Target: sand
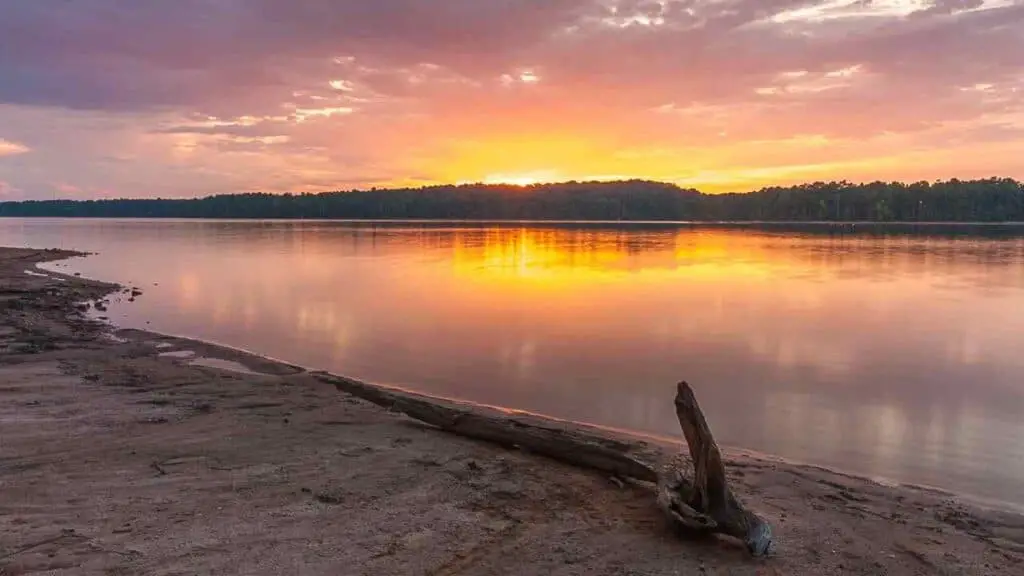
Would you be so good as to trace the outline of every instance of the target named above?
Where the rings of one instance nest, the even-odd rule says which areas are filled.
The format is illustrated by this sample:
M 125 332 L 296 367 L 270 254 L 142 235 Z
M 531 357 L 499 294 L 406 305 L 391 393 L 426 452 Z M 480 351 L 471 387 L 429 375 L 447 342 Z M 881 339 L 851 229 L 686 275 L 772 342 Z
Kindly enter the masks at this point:
M 684 540 L 673 534 L 657 509 L 649 486 L 616 483 L 603 476 L 535 456 L 447 434 L 342 394 L 298 368 L 229 349 L 148 332 L 121 330 L 87 318 L 75 304 L 100 298 L 118 287 L 35 269 L 35 263 L 71 256 L 67 252 L 0 249 L 0 575 L 43 574 L 332 574 L 738 574 L 923 574 L 1024 575 L 1024 518 L 1012 512 L 982 508 L 940 491 L 886 486 L 820 469 L 733 455 L 728 465 L 736 494 L 775 526 L 777 547 L 772 557 L 755 560 L 730 539 Z

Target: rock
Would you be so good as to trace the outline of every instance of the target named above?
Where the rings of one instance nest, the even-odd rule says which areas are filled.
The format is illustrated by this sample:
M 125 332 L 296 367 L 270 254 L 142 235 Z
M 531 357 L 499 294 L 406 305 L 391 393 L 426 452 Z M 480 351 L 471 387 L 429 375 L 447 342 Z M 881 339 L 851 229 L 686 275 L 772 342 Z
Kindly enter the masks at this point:
M 343 496 L 335 494 L 326 493 L 325 491 L 320 493 L 316 494 L 314 498 L 319 502 L 330 505 L 334 505 L 341 504 L 344 500 Z

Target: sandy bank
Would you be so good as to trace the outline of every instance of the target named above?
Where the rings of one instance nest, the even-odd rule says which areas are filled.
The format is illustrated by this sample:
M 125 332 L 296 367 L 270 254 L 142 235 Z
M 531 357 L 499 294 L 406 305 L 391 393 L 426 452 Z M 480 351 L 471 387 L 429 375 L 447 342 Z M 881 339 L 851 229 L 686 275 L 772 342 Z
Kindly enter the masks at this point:
M 647 487 L 615 484 L 606 477 L 533 456 L 448 435 L 339 393 L 298 368 L 210 345 L 133 330 L 106 337 L 109 327 L 86 319 L 74 306 L 116 290 L 114 286 L 36 271 L 36 262 L 66 257 L 69 253 L 0 249 L 0 575 L 37 574 L 854 574 L 1024 574 L 1024 517 L 975 507 L 935 491 L 887 487 L 813 468 L 741 458 L 729 464 L 736 493 L 775 526 L 778 550 L 773 558 L 752 561 L 741 547 L 728 540 L 681 541 L 669 532 Z

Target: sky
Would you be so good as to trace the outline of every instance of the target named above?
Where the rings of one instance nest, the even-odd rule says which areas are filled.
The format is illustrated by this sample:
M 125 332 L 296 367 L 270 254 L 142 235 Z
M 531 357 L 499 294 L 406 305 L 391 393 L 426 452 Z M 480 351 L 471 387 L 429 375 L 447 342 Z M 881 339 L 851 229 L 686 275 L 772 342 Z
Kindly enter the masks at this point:
M 180 197 L 247 191 L 310 191 L 470 182 L 512 182 L 636 178 L 668 181 L 710 192 L 738 191 L 824 179 L 897 180 L 1024 176 L 1024 0 L 174 0 L 0 0 L 0 201 L 31 198 Z

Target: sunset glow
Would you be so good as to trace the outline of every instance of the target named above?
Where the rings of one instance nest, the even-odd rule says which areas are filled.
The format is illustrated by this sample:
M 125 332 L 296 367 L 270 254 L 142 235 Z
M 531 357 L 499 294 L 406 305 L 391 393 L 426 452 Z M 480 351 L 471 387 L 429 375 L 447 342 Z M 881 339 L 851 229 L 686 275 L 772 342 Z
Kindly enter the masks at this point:
M 212 0 L 191 0 L 187 11 L 168 3 L 125 7 L 111 0 L 76 3 L 23 2 L 6 9 L 0 27 L 8 56 L 0 58 L 0 198 L 192 196 L 237 191 L 309 191 L 469 182 L 528 184 L 565 180 L 656 179 L 716 192 L 825 179 L 852 180 L 1024 177 L 1024 2 L 1008 0 L 928 0 L 871 2 L 726 0 L 713 2 L 594 0 L 510 1 L 464 0 L 364 2 L 360 0 L 257 0 L 225 6 Z M 117 7 L 124 19 L 95 19 L 97 10 Z
M 483 183 L 488 184 L 509 184 L 519 186 L 530 186 L 545 181 L 543 178 L 527 175 L 504 175 L 498 174 L 488 176 L 483 179 Z

